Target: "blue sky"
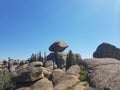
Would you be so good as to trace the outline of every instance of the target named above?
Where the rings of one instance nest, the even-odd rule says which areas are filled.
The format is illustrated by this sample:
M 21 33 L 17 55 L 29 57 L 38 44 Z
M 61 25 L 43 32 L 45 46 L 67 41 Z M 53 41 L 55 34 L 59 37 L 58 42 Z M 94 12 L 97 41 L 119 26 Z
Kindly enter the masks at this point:
M 119 39 L 120 33 L 120 1 L 118 0 L 0 0 L 0 54 L 0 59 L 6 59 L 9 57 L 17 59 L 26 59 L 31 56 L 32 53 L 36 53 L 40 51 L 49 53 L 48 48 L 54 41 L 59 40 L 63 40 L 69 44 L 69 48 L 66 51 L 66 52 L 71 49 L 74 52 L 80 53 L 83 58 L 91 58 L 93 53 L 96 49 L 99 44 L 103 42 L 107 42 L 117 46 L 118 47 L 120 47 L 120 37 Z

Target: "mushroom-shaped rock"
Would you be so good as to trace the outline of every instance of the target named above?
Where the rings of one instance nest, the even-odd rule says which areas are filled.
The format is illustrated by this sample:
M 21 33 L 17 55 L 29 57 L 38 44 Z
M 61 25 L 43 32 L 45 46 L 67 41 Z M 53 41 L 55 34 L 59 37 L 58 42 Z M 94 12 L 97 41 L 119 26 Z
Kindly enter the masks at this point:
M 68 46 L 68 44 L 61 40 L 57 40 L 59 41 L 55 41 L 49 48 L 50 51 L 57 52 L 63 52 Z

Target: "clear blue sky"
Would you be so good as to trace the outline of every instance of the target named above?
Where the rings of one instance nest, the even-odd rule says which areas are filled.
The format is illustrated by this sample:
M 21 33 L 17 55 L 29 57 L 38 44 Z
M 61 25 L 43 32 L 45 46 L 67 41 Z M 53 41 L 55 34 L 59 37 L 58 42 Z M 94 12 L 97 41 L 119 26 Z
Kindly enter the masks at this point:
M 74 52 L 80 53 L 83 58 L 90 58 L 95 50 L 99 44 L 103 42 L 107 42 L 115 45 L 120 48 L 120 0 L 0 0 L 0 59 L 7 59 L 7 57 L 9 57 L 17 59 L 26 59 L 31 56 L 32 53 L 36 53 L 40 51 L 44 52 L 45 49 L 47 53 L 49 53 L 48 48 L 54 41 L 59 40 L 63 40 L 69 44 L 69 48 L 66 51 L 66 52 L 71 49 Z

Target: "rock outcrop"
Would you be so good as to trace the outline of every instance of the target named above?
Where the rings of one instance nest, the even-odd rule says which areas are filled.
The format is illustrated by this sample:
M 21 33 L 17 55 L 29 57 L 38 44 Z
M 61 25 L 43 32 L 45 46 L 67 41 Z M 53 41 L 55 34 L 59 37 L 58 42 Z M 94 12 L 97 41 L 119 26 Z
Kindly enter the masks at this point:
M 81 70 L 80 71 L 80 66 L 78 65 L 74 65 L 70 67 L 67 71 L 68 74 L 74 75 L 79 78 L 81 76 L 79 74 Z
M 57 67 L 57 65 L 52 61 L 54 60 L 50 60 L 45 62 L 45 67 L 51 70 L 58 68 Z
M 53 86 L 52 82 L 45 78 L 42 79 L 38 81 L 30 87 L 30 90 L 53 90 Z
M 68 47 L 67 43 L 63 42 L 65 41 L 59 40 L 57 41 L 55 41 L 49 48 L 50 51 L 57 52 L 62 52 Z
M 95 90 L 120 90 L 120 77 L 119 79 L 120 75 L 120 61 L 116 59 L 109 58 L 105 58 L 97 59 L 99 58 L 96 58 L 92 59 L 88 59 L 84 60 L 84 64 L 87 69 L 89 73 L 89 82 L 91 86 L 95 88 Z
M 64 53 L 63 51 L 69 46 L 63 41 L 57 40 L 59 41 L 54 42 L 49 48 L 50 51 L 53 51 L 47 56 L 47 60 L 49 61 L 52 60 L 54 64 L 58 65 L 57 66 L 57 68 L 64 69 L 66 68 L 66 64 L 68 56 L 69 53 Z M 79 64 L 80 64 L 81 60 L 81 58 L 80 54 L 73 53 L 73 58 L 74 58 L 76 63 Z
M 68 47 L 68 44 L 61 40 L 57 40 L 59 41 L 55 41 L 49 48 L 50 51 L 53 51 L 47 56 L 47 60 L 52 60 L 57 66 L 57 68 L 62 68 L 60 69 L 65 68 L 67 55 L 68 54 L 62 52 Z
M 25 64 L 21 66 L 19 66 L 19 67 L 15 69 L 14 74 L 16 82 L 19 83 L 32 82 L 40 79 L 43 78 L 43 70 L 40 65 L 39 67 L 37 62 L 35 66 L 35 63 L 31 63 L 29 64 Z
M 120 49 L 115 47 L 115 46 L 112 45 L 107 43 L 103 43 L 101 44 L 100 44 L 95 52 L 94 51 L 93 57 L 98 58 L 115 58 L 120 60 Z
M 54 52 L 56 53 L 51 53 L 47 56 L 47 60 L 50 61 L 52 60 L 57 66 L 58 68 L 62 68 L 61 69 L 66 67 L 66 62 L 68 54 L 69 53 L 59 52 Z M 76 63 L 79 64 L 81 63 L 81 58 L 80 54 L 73 53 L 74 55 L 73 54 L 75 61 L 76 59 Z
M 66 73 L 64 70 L 59 69 L 55 69 L 53 72 L 51 76 L 52 76 L 51 78 L 52 82 L 53 80 L 54 90 L 85 90 L 86 87 L 80 82 L 79 77 L 80 76 L 77 76 L 80 70 L 80 67 L 75 65 L 69 69 L 68 70 Z M 75 67 L 77 70 L 74 71 Z M 71 74 L 70 72 L 71 70 Z
M 0 62 L 0 70 L 6 68 L 9 72 L 13 74 L 13 79 L 15 80 L 16 84 L 16 90 L 85 90 L 86 85 L 85 87 L 84 85 L 80 80 L 80 68 L 79 64 L 81 63 L 81 58 L 80 54 L 72 53 L 72 51 L 71 50 L 71 55 L 69 53 L 65 53 L 64 51 L 68 46 L 68 44 L 63 41 L 55 41 L 49 48 L 49 49 L 51 52 L 46 58 L 46 54 L 44 58 L 40 57 L 42 59 L 39 59 L 35 56 L 37 55 L 33 55 L 34 58 L 26 60 L 21 60 L 23 61 L 11 59 L 9 57 L 9 60 L 7 62 L 3 61 Z M 67 65 L 70 60 L 69 67 L 66 71 L 66 63 Z M 72 59 L 70 56 L 72 55 Z M 41 52 L 40 55 L 41 57 Z M 73 62 L 74 59 L 74 64 Z M 77 64 L 79 65 L 76 65 Z
M 42 79 L 37 81 L 30 86 L 22 87 L 15 90 L 53 90 L 53 86 L 52 82 L 45 78 Z

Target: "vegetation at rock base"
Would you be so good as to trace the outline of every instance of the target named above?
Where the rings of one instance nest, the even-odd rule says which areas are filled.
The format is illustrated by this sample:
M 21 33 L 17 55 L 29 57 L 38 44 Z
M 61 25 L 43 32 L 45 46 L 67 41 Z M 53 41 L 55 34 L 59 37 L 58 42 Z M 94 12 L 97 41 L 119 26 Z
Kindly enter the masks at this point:
M 81 70 L 79 74 L 80 74 L 80 78 L 78 78 L 82 81 L 86 81 L 88 76 L 88 72 L 87 71 L 83 65 L 80 65 L 80 68 Z
M 15 83 L 13 79 L 13 76 L 10 72 L 2 70 L 1 72 L 0 70 L 0 90 L 15 90 Z

